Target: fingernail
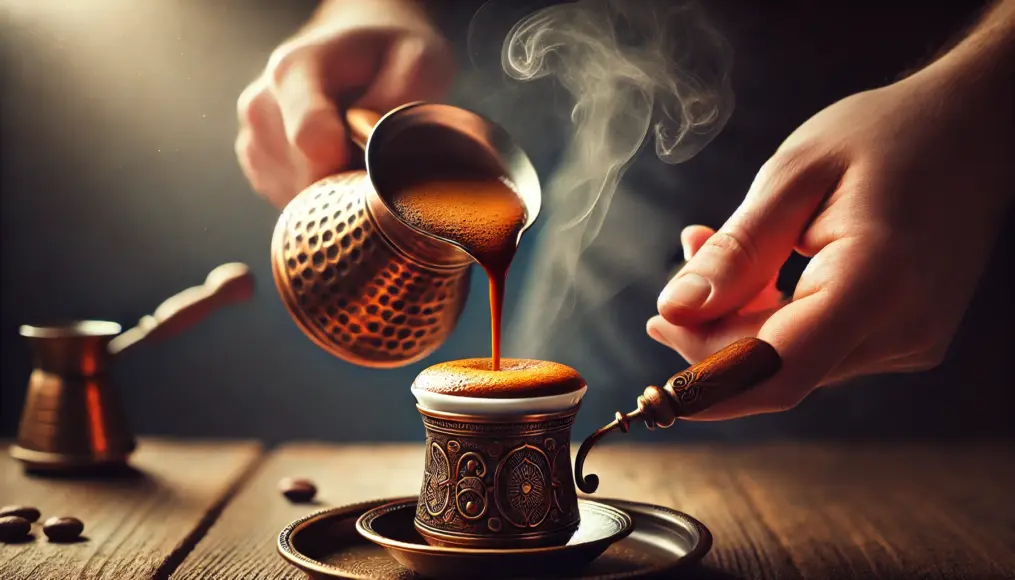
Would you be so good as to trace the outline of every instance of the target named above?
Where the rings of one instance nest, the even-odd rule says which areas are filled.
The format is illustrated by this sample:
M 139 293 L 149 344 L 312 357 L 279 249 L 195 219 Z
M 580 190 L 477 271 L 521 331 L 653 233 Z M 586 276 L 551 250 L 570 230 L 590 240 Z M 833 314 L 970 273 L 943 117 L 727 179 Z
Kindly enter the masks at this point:
M 676 307 L 688 309 L 695 309 L 701 306 L 708 298 L 711 292 L 711 285 L 705 278 L 695 273 L 688 273 L 677 278 L 665 288 L 661 297 L 661 301 Z
M 685 261 L 689 261 L 693 258 L 693 254 L 690 246 L 687 242 L 682 239 L 681 242 L 683 252 L 683 256 Z
M 658 342 L 663 343 L 665 342 L 661 334 L 654 327 L 650 325 L 647 329 L 647 333 L 649 337 Z

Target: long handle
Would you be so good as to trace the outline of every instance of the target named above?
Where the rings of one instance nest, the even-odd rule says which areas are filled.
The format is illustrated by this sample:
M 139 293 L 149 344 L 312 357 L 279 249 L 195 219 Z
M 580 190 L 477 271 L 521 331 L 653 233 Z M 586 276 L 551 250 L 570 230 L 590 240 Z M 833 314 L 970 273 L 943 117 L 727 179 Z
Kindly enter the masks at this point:
M 161 339 L 176 335 L 199 323 L 213 312 L 229 304 L 248 300 L 253 296 L 254 282 L 253 277 L 246 265 L 241 263 L 226 263 L 211 271 L 202 285 L 189 288 L 166 300 L 156 308 L 153 314 L 143 317 L 136 326 L 119 335 L 109 343 L 108 350 L 111 355 L 118 355 L 144 341 Z
M 380 120 L 382 115 L 368 109 L 356 108 L 349 108 L 346 113 L 346 121 L 349 131 L 350 139 L 359 147 L 364 150 L 366 149 L 366 144 L 373 129 Z
M 771 345 L 757 338 L 746 338 L 735 342 L 670 378 L 663 388 L 649 386 L 637 400 L 638 409 L 628 414 L 617 412 L 615 420 L 595 432 L 582 443 L 576 456 L 575 471 L 575 483 L 582 492 L 591 494 L 598 488 L 599 478 L 594 474 L 583 475 L 584 462 L 591 448 L 608 434 L 617 430 L 627 434 L 631 420 L 642 419 L 650 430 L 670 427 L 680 417 L 694 415 L 755 386 L 776 374 L 781 366 L 781 358 Z

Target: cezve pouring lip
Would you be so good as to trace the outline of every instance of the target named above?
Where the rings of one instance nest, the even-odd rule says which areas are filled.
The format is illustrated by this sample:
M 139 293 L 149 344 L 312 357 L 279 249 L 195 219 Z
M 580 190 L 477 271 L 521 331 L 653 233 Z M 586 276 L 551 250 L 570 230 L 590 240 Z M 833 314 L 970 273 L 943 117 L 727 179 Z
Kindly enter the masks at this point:
M 396 108 L 383 115 L 365 109 L 351 108 L 346 112 L 346 120 L 352 141 L 364 150 L 364 158 L 369 180 L 386 208 L 408 227 L 424 236 L 465 249 L 455 241 L 435 235 L 412 224 L 401 217 L 395 205 L 390 202 L 390 191 L 379 177 L 389 170 L 398 160 L 386 157 L 386 153 L 396 141 L 413 139 L 413 131 L 421 128 L 438 129 L 456 137 L 468 140 L 482 156 L 484 162 L 494 162 L 498 167 L 501 176 L 518 195 L 526 209 L 526 220 L 519 232 L 519 237 L 534 224 L 541 210 L 542 194 L 538 176 L 529 158 L 502 127 L 478 113 L 450 105 L 414 101 Z M 431 142 L 426 143 L 427 147 L 441 147 Z

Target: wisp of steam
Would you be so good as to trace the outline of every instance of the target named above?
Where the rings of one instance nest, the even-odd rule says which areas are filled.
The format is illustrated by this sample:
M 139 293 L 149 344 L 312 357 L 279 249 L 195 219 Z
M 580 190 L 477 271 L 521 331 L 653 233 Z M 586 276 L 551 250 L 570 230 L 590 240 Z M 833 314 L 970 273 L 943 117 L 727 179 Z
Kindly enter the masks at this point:
M 734 107 L 730 76 L 732 52 L 724 37 L 711 27 L 697 2 L 654 3 L 646 0 L 581 0 L 548 7 L 526 16 L 513 27 L 502 45 L 502 67 L 511 78 L 525 82 L 550 76 L 573 97 L 572 131 L 560 164 L 545 186 L 543 204 L 547 243 L 542 244 L 522 293 L 527 306 L 514 316 L 515 355 L 537 356 L 555 321 L 570 313 L 577 300 L 585 310 L 610 298 L 627 280 L 623 268 L 592 280 L 583 272 L 580 285 L 575 282 L 581 255 L 598 234 L 629 163 L 650 138 L 659 160 L 672 165 L 690 160 L 722 130 Z

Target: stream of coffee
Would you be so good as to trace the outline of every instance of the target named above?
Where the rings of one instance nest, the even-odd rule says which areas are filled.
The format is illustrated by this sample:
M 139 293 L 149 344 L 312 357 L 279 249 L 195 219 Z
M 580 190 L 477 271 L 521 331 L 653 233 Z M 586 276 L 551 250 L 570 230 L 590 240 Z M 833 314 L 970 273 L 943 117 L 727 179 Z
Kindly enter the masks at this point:
M 425 180 L 399 189 L 392 199 L 395 211 L 410 224 L 422 230 L 457 243 L 476 260 L 486 273 L 489 280 L 492 335 L 492 370 L 500 370 L 501 351 L 501 331 L 504 291 L 507 273 L 517 249 L 521 230 L 527 219 L 526 207 L 516 191 L 502 179 L 484 177 L 456 176 L 447 178 Z

